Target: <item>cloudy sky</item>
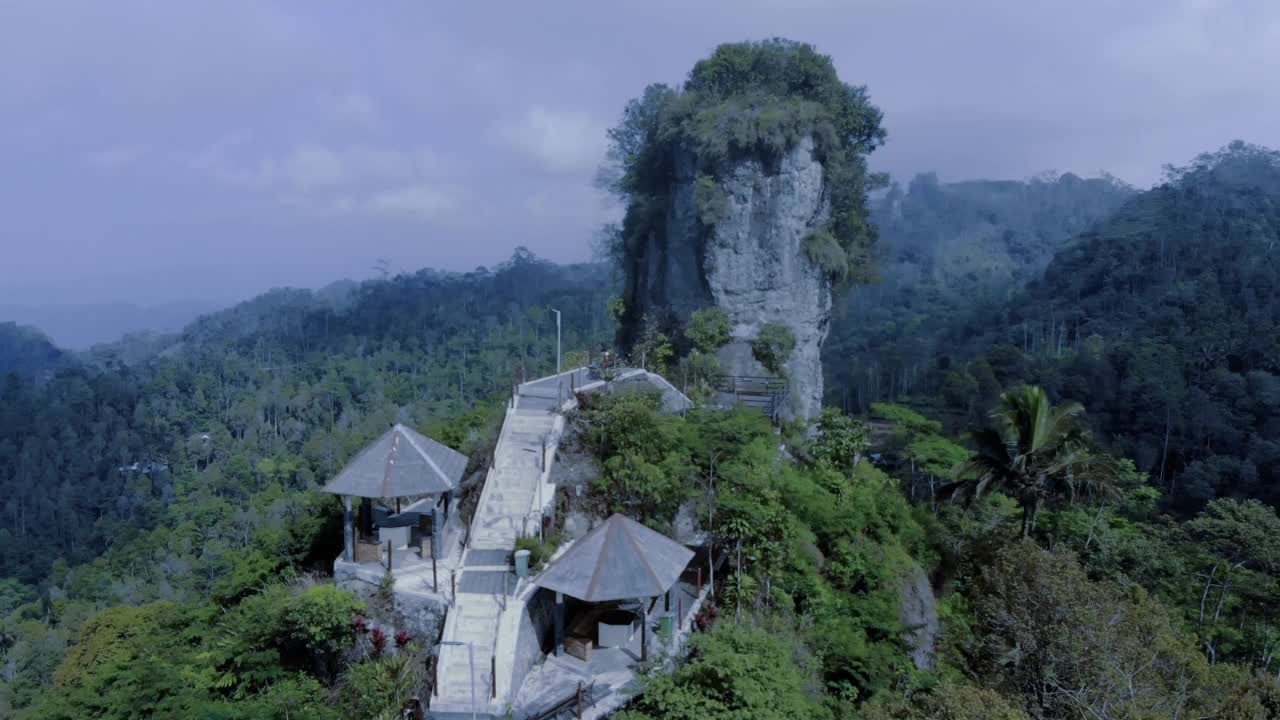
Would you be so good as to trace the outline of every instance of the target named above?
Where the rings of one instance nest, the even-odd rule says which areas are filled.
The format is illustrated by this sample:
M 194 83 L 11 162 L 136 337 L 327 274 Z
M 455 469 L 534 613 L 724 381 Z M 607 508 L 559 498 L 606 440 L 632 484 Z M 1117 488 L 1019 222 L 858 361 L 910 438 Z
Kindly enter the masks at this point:
M 1151 184 L 1165 162 L 1182 162 L 1236 138 L 1279 147 L 1280 2 L 1273 0 L 934 0 L 726 0 L 409 2 L 0 0 L 0 303 L 232 301 L 277 285 L 319 286 L 340 277 L 365 277 L 381 258 L 394 272 L 429 266 L 460 270 L 501 262 L 519 244 L 555 261 L 585 259 L 593 230 L 617 212 L 590 185 L 604 149 L 604 131 L 649 81 L 676 82 L 719 42 L 779 36 L 811 42 L 830 55 L 846 82 L 868 84 L 891 136 L 872 164 L 899 177 L 934 169 L 944 178 L 1021 178 L 1049 169 L 1089 174 L 1105 169 L 1137 185 Z

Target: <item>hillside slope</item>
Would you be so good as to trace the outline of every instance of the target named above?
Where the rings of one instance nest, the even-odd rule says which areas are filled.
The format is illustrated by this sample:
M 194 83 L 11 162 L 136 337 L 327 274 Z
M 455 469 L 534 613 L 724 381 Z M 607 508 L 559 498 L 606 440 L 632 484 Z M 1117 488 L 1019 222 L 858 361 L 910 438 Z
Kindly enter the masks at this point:
M 556 334 L 552 307 L 563 309 L 563 351 L 596 349 L 615 332 L 605 301 L 613 291 L 608 272 L 596 266 L 557 266 L 519 250 L 512 260 L 495 269 L 455 275 L 428 271 L 363 284 L 339 294 L 281 289 L 190 324 L 176 343 L 143 363 L 99 362 L 69 365 L 44 385 L 22 380 L 0 387 L 0 495 L 7 499 L 0 517 L 0 576 L 39 581 L 57 557 L 72 563 L 90 560 L 121 531 L 130 534 L 168 522 L 177 492 L 213 489 L 232 498 L 228 511 L 271 478 L 299 488 L 321 481 L 357 446 L 394 420 L 424 425 L 437 418 L 464 413 L 475 400 L 501 395 L 523 373 L 531 377 L 555 370 Z M 159 469 L 144 477 L 129 469 L 135 465 Z
M 828 402 L 861 409 L 878 400 L 890 400 L 909 388 L 935 358 L 940 337 L 953 326 L 982 316 L 985 308 L 999 305 L 1041 271 L 1065 241 L 1108 216 L 1133 194 L 1133 189 L 1109 177 L 1083 179 L 1071 174 L 1020 181 L 970 181 L 941 184 L 933 173 L 914 177 L 905 192 L 896 185 L 873 207 L 872 218 L 880 232 L 880 280 L 873 284 L 854 288 L 841 299 L 823 355 L 829 380 Z
M 1133 457 L 1179 503 L 1193 508 L 1217 496 L 1247 496 L 1280 503 L 1280 268 L 1280 153 L 1238 142 L 1172 172 L 1166 183 L 1133 199 L 1107 221 L 1071 241 L 1050 263 L 1042 278 L 982 322 L 956 327 L 945 341 L 962 357 L 985 351 L 986 359 L 935 372 L 934 385 L 953 407 L 967 409 L 976 419 L 1000 388 L 1026 381 L 1040 383 L 1058 397 L 1084 402 L 1096 424 L 1123 454 Z

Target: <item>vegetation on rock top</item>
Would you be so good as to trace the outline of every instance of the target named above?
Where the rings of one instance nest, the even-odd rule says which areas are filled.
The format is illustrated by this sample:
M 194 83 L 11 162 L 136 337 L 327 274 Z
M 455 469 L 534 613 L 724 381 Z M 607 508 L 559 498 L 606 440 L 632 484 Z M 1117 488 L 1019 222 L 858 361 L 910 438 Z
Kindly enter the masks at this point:
M 824 188 L 830 208 L 830 220 L 805 245 L 807 254 L 836 281 L 861 281 L 872 277 L 876 230 L 868 220 L 867 194 L 885 179 L 868 171 L 865 157 L 885 140 L 880 111 L 870 103 L 866 88 L 841 82 L 830 59 L 807 44 L 775 40 L 720 45 L 710 57 L 697 62 L 681 88 L 653 84 L 628 104 L 617 127 L 610 130 L 609 164 L 601 174 L 602 184 L 624 201 L 627 209 L 621 227 L 612 229 L 607 249 L 628 274 L 642 244 L 664 233 L 672 198 L 672 179 L 683 156 L 695 165 L 695 197 L 704 231 L 716 226 L 726 204 L 721 183 L 726 173 L 745 160 L 759 160 L 768 172 L 775 172 L 783 156 L 805 139 L 811 139 L 824 172 Z M 623 326 L 636 326 L 642 321 L 634 302 L 627 301 Z

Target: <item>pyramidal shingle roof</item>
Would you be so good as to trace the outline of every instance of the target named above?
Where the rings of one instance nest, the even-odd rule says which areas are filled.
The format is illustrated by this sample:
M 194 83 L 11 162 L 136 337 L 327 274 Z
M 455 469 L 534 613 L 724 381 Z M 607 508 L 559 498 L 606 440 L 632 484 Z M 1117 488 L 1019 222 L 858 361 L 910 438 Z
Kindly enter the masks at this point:
M 322 489 L 331 493 L 373 498 L 402 497 L 442 493 L 456 488 L 467 465 L 466 456 L 401 424 L 397 424 L 365 448 Z
M 660 595 L 672 587 L 695 553 L 679 543 L 624 516 L 616 514 L 577 541 L 533 580 L 536 585 L 589 602 L 642 598 Z

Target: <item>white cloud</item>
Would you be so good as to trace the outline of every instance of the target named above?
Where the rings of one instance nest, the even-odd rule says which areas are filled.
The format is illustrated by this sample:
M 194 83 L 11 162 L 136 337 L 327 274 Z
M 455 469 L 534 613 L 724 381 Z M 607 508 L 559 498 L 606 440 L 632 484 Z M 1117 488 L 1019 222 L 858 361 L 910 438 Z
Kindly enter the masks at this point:
M 458 205 L 455 196 L 444 188 L 426 183 L 419 183 L 413 185 L 382 191 L 369 198 L 366 207 L 373 212 L 385 215 L 408 217 L 423 220 L 438 220 L 454 211 Z
M 302 143 L 283 153 L 262 155 L 250 147 L 250 136 L 232 133 L 216 141 L 187 159 L 188 165 L 226 184 L 253 189 L 306 192 L 365 184 L 400 183 L 440 173 L 444 165 L 435 153 L 425 148 L 402 148 L 361 145 L 331 146 L 314 143 Z
M 296 148 L 279 163 L 268 160 L 262 169 L 268 176 L 278 173 L 280 177 L 268 179 L 272 183 L 282 183 L 302 192 L 343 185 L 348 182 L 351 170 L 343 157 L 332 149 L 316 145 L 304 145 Z
M 402 148 L 365 145 L 332 146 L 316 143 L 301 143 L 282 153 L 262 155 L 255 149 L 252 136 L 233 132 L 185 159 L 185 164 L 227 186 L 267 194 L 283 205 L 319 215 L 364 213 L 376 216 L 437 220 L 451 213 L 458 205 L 457 196 L 439 179 L 445 175 L 445 165 L 436 153 L 426 148 Z
M 1146 23 L 1117 33 L 1104 48 L 1105 57 L 1116 65 L 1137 70 L 1182 101 L 1210 98 L 1231 92 L 1257 92 L 1260 75 L 1280 62 L 1280 5 L 1271 2 L 1261 3 L 1232 2 L 1228 0 L 1180 0 L 1167 4 L 1165 12 Z
M 372 126 L 378 122 L 380 115 L 377 103 L 370 97 L 364 93 L 349 91 L 326 96 L 325 104 L 338 119 L 350 124 L 365 127 Z
M 498 134 L 506 142 L 520 150 L 550 171 L 555 173 L 578 174 L 594 171 L 603 159 L 607 143 L 606 132 L 607 126 L 588 114 L 570 110 L 559 110 L 537 105 L 529 108 L 521 119 L 499 127 Z
M 117 169 L 136 164 L 144 158 L 149 152 L 149 147 L 142 145 L 122 145 L 109 147 L 90 153 L 86 159 L 91 166 L 103 169 Z

